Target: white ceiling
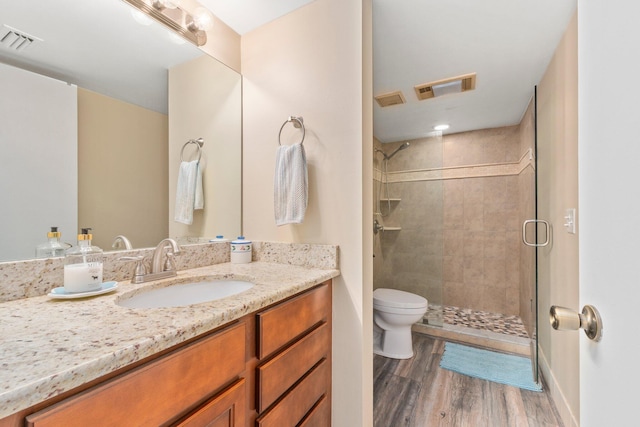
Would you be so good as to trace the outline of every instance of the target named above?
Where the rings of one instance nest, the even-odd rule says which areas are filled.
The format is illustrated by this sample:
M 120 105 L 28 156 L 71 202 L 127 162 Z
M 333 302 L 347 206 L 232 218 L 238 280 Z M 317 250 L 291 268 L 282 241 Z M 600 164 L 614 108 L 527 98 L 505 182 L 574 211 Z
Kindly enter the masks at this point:
M 518 124 L 533 92 L 533 88 L 540 80 L 576 6 L 576 0 L 373 0 L 374 95 L 401 90 L 408 103 L 382 109 L 374 101 L 374 135 L 383 142 L 419 138 L 429 134 L 435 124 L 446 122 L 452 126 L 448 133 Z M 132 20 L 129 6 L 120 0 L 0 0 L 0 24 L 8 24 L 45 40 L 20 53 L 9 52 L 0 47 L 0 61 L 18 64 L 111 96 L 159 111 L 166 108 L 166 69 L 203 53 L 188 42 L 180 46 L 168 40 L 170 32 L 157 23 L 145 28 Z M 309 3 L 314 0 L 199 0 L 241 35 Z M 423 101 L 417 100 L 412 86 L 472 72 L 477 73 L 476 90 Z
M 374 135 L 384 143 L 427 136 L 436 124 L 447 123 L 452 127 L 446 133 L 518 124 L 531 98 L 535 85 L 539 83 L 576 6 L 576 0 L 404 0 L 400 1 L 373 0 L 374 56 L 374 95 L 401 90 L 407 100 L 406 104 L 381 108 L 374 101 Z M 473 72 L 477 73 L 476 90 L 420 101 L 416 97 L 413 86 Z
M 315 0 L 204 0 L 199 0 L 199 3 L 206 7 L 216 15 L 220 19 L 241 35 L 250 31 L 311 2 Z
M 5 24 L 41 39 L 22 51 L 13 51 L 0 45 L 0 61 L 41 73 L 79 86 L 100 93 L 157 111 L 167 113 L 167 69 L 173 66 L 202 55 L 202 51 L 182 39 L 179 45 L 171 38 L 173 33 L 154 21 L 147 27 L 134 22 L 129 4 L 119 0 L 0 0 L 0 27 Z

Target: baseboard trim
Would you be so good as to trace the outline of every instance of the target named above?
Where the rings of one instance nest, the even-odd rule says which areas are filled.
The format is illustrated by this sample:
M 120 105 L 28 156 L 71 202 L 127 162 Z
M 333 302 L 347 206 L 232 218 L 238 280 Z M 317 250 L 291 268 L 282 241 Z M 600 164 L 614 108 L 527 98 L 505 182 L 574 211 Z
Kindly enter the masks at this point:
M 538 350 L 538 365 L 549 389 L 549 393 L 561 419 L 565 427 L 579 427 L 579 424 L 570 408 L 566 399 L 559 386 L 557 381 L 550 368 L 547 360 L 542 350 L 539 345 Z

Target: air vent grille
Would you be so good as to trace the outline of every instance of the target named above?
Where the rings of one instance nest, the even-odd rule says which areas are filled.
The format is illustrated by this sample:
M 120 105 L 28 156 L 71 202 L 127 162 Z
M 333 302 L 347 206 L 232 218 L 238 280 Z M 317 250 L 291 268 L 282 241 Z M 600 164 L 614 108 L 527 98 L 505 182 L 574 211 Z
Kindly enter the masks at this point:
M 414 89 L 419 100 L 425 100 L 439 96 L 434 91 L 434 87 L 438 88 L 451 87 L 456 87 L 456 90 L 445 90 L 441 96 L 448 93 L 463 92 L 475 89 L 476 83 L 476 74 L 474 73 L 464 75 L 451 78 L 449 78 L 428 83 L 415 86 Z M 454 83 L 459 83 L 459 85 L 454 85 Z
M 24 50 L 36 41 L 42 41 L 42 39 L 28 34 L 20 30 L 18 30 L 7 25 L 3 25 L 0 29 L 0 46 L 7 49 L 18 51 Z
M 395 92 L 389 93 L 376 96 L 375 99 L 381 107 L 386 107 L 394 105 L 404 104 L 406 101 L 401 91 L 397 91 Z

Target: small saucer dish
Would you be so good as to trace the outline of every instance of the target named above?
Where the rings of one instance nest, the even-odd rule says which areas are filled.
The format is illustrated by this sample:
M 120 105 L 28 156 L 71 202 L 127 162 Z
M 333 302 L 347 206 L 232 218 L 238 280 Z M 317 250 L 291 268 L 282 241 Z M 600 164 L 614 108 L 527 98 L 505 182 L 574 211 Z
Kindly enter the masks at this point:
M 65 291 L 64 287 L 57 287 L 53 289 L 47 296 L 54 299 L 73 299 L 82 298 L 104 294 L 114 291 L 118 288 L 116 281 L 112 281 L 108 282 L 101 283 L 101 288 L 93 291 L 81 292 L 75 292 L 73 293 Z

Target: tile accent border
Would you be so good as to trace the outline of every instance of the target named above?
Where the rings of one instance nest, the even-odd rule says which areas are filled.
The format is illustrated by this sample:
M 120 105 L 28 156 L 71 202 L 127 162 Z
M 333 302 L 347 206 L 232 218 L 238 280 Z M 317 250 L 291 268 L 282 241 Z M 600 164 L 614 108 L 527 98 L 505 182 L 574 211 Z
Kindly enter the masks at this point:
M 522 156 L 518 162 L 486 164 L 463 166 L 438 168 L 388 172 L 386 182 L 391 183 L 457 179 L 501 176 L 518 175 L 528 167 L 535 168 L 535 164 L 532 150 L 530 147 Z M 374 169 L 374 180 L 384 182 L 382 172 L 378 169 Z

